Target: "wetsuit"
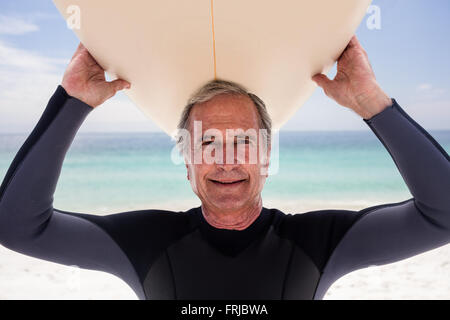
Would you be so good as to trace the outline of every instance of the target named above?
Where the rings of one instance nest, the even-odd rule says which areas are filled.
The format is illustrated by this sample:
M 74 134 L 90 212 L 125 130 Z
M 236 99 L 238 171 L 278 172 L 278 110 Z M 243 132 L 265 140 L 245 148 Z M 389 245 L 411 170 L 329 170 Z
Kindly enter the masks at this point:
M 122 278 L 141 299 L 321 299 L 331 284 L 345 274 L 357 269 L 397 261 L 446 244 L 450 242 L 450 170 L 449 157 L 445 150 L 392 99 L 392 105 L 370 119 L 363 119 L 390 153 L 413 197 L 406 201 L 375 206 L 358 211 L 342 210 L 321 210 L 292 215 L 264 207 L 254 223 L 243 231 L 218 229 L 208 224 L 202 214 L 200 207 L 181 212 L 157 210 L 141 210 L 100 216 L 83 213 L 67 212 L 53 208 L 53 196 L 65 155 L 79 128 L 93 108 L 68 94 L 59 85 L 42 116 L 14 159 L 0 188 L 0 243 L 6 247 L 24 254 L 59 263 L 108 272 Z

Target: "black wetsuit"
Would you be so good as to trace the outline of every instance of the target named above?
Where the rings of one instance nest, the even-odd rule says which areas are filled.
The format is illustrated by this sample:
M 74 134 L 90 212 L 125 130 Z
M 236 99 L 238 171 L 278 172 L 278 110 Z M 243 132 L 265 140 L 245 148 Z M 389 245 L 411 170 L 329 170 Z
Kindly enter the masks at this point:
M 291 215 L 275 209 L 264 208 L 255 222 L 243 231 L 216 229 L 204 220 L 200 207 L 183 212 L 174 212 L 159 210 L 143 210 L 99 216 L 82 213 L 67 212 L 53 208 L 53 196 L 65 155 L 79 128 L 93 108 L 78 99 L 71 97 L 59 86 L 38 123 L 15 157 L 0 188 L 0 243 L 6 247 L 27 255 L 63 264 L 112 273 L 125 281 L 141 299 L 321 299 L 330 285 L 341 276 L 356 269 L 397 261 L 446 244 L 450 242 L 450 171 L 449 156 L 435 140 L 402 110 L 393 98 L 392 105 L 370 119 L 363 119 L 390 153 L 413 197 L 406 201 L 375 206 L 360 211 L 338 210 L 323 210 Z

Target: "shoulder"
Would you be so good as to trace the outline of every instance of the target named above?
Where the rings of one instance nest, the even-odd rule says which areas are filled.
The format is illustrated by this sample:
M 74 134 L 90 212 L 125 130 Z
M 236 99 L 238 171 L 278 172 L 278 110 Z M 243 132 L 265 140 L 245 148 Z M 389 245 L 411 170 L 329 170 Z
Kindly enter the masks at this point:
M 140 278 L 144 277 L 147 269 L 169 246 L 194 230 L 196 226 L 193 222 L 193 216 L 197 209 L 196 207 L 186 211 L 173 211 L 153 209 L 141 210 L 117 213 L 102 216 L 86 214 L 74 214 L 80 217 L 90 221 L 104 230 L 120 247 L 130 260 L 135 267 Z
M 174 211 L 155 209 L 140 210 L 116 213 L 103 216 L 95 215 L 89 215 L 79 214 L 79 216 L 91 221 L 103 229 L 118 242 L 123 242 L 142 241 L 148 238 L 155 238 L 159 240 L 166 239 L 168 240 L 186 231 L 192 226 L 191 217 L 196 208 L 185 211 Z
M 289 240 L 302 249 L 306 254 L 310 256 L 320 270 L 323 270 L 324 265 L 334 249 L 345 234 L 358 219 L 362 216 L 363 212 L 357 211 L 329 209 L 304 212 L 305 213 L 286 214 L 276 209 L 270 209 L 275 213 L 274 227 L 277 234 L 281 237 Z

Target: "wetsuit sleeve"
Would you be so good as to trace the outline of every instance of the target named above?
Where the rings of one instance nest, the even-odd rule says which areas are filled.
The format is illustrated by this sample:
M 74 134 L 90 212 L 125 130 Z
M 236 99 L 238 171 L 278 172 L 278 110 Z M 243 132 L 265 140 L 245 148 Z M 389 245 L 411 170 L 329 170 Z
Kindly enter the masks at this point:
M 389 152 L 413 197 L 403 202 L 374 206 L 360 211 L 359 217 L 346 232 L 332 253 L 325 267 L 321 283 L 318 289 L 317 295 L 321 296 L 332 282 L 343 275 L 354 270 L 374 265 L 381 265 L 401 260 L 449 243 L 450 239 L 450 169 L 449 156 L 441 146 L 392 99 L 393 104 L 381 112 L 369 119 L 363 119 Z
M 67 265 L 75 265 L 83 268 L 103 271 L 116 275 L 130 285 L 141 299 L 143 295 L 135 270 L 119 245 L 98 225 L 87 219 L 90 215 L 63 211 L 53 208 L 53 197 L 65 155 L 84 120 L 93 109 L 90 105 L 68 95 L 62 86 L 58 86 L 37 124 L 16 155 L 0 187 L 0 244 L 12 250 L 34 257 Z M 96 217 L 97 220 L 105 217 Z

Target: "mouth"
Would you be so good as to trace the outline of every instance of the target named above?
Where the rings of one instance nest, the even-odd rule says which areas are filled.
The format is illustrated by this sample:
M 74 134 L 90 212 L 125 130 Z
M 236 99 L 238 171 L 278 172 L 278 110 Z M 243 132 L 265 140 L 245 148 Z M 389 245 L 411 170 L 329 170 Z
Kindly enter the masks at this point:
M 218 180 L 210 179 L 210 181 L 219 186 L 225 186 L 223 187 L 232 186 L 236 186 L 241 184 L 246 181 L 246 179 L 234 180 Z

